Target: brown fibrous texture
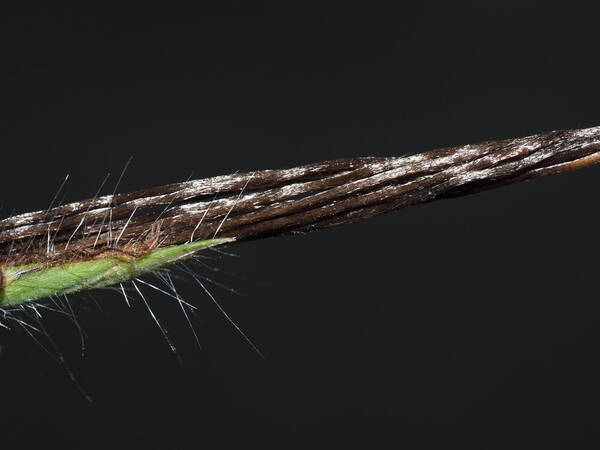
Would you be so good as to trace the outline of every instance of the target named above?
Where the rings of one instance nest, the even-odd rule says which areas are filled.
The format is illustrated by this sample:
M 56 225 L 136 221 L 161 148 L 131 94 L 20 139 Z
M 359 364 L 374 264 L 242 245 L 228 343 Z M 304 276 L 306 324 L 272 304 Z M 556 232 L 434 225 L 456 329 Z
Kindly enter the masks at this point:
M 112 251 L 138 255 L 151 249 L 204 239 L 230 237 L 238 241 L 292 233 L 303 233 L 352 222 L 405 207 L 438 199 L 464 195 L 513 183 L 581 168 L 600 162 L 600 127 L 579 130 L 556 131 L 515 139 L 499 140 L 432 151 L 404 157 L 368 157 L 334 160 L 280 170 L 267 170 L 221 176 L 156 187 L 135 192 L 98 197 L 37 212 L 22 214 L 0 221 L 0 266 L 60 262 L 95 257 Z

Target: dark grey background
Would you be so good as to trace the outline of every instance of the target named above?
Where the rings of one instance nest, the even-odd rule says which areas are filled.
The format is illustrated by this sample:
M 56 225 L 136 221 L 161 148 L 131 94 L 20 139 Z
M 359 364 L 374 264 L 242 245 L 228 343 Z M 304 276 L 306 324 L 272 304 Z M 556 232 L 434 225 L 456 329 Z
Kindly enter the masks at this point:
M 595 448 L 600 418 L 600 308 L 597 279 L 599 167 L 468 197 L 429 204 L 331 231 L 241 244 L 229 248 L 240 257 L 220 257 L 210 263 L 234 276 L 197 267 L 197 272 L 246 293 L 243 297 L 211 285 L 210 290 L 268 357 L 260 359 L 217 311 L 203 291 L 186 277 L 176 283 L 183 296 L 200 309 L 194 322 L 205 350 L 199 351 L 179 309 L 171 298 L 144 290 L 178 347 L 181 363 L 171 352 L 139 299 L 130 310 L 116 292 L 70 297 L 86 335 L 86 356 L 81 359 L 78 329 L 60 314 L 45 314 L 44 324 L 94 403 L 88 404 L 63 370 L 23 330 L 0 331 L 0 424 L 2 448 L 261 448 Z M 135 155 L 119 191 L 244 170 L 287 167 L 318 160 L 365 155 L 400 155 L 436 148 L 565 128 L 587 127 L 600 124 L 597 12 L 566 2 L 427 2 L 411 7 L 399 2 L 325 5 L 319 2 L 204 3 L 192 11 L 167 3 L 154 8 L 3 10 L 1 14 L 0 131 L 2 215 L 46 208 L 65 174 L 71 174 L 64 202 L 92 196 L 107 173 L 113 173 L 103 192 L 110 193 L 127 158 Z

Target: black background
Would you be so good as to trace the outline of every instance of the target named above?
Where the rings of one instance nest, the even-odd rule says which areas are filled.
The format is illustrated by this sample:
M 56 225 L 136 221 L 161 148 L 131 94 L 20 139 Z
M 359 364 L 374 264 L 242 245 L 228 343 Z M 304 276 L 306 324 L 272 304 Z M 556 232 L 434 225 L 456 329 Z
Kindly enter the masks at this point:
M 200 352 L 176 302 L 160 293 L 144 291 L 178 347 L 179 359 L 172 354 L 139 298 L 129 310 L 119 294 L 109 291 L 70 297 L 86 336 L 86 355 L 81 358 L 78 328 L 61 314 L 45 313 L 43 323 L 94 403 L 89 405 L 66 374 L 20 327 L 0 331 L 0 448 L 141 448 L 152 449 L 215 448 L 595 448 L 600 418 L 600 311 L 598 291 L 598 167 L 471 196 L 424 205 L 335 230 L 240 244 L 228 248 L 240 257 L 221 256 L 209 263 L 233 275 L 196 266 L 197 273 L 244 292 L 242 296 L 208 285 L 230 315 L 267 356 L 257 357 L 189 276 L 176 282 L 182 296 L 199 308 L 194 323 L 205 350 Z M 318 2 L 205 3 L 188 10 L 165 2 L 161 7 L 3 10 L 1 20 L 0 123 L 1 215 L 46 208 L 65 174 L 71 174 L 63 202 L 92 197 L 107 173 L 112 174 L 103 192 L 110 193 L 128 157 L 135 156 L 118 190 L 125 191 L 182 180 L 255 169 L 288 167 L 318 160 L 367 155 L 398 155 L 497 138 L 515 137 L 549 130 L 599 125 L 598 13 L 569 2 L 488 1 L 406 4 L 400 2 L 326 5 Z

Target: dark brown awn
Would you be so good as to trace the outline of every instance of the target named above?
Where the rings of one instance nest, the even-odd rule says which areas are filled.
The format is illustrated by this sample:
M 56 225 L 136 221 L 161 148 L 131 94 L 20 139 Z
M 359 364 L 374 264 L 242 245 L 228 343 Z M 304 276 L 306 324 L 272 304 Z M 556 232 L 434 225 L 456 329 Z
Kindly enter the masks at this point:
M 237 240 L 246 240 L 291 233 L 303 233 L 352 222 L 405 207 L 440 199 L 468 194 L 513 183 L 581 168 L 600 162 L 600 127 L 578 130 L 554 131 L 523 138 L 500 140 L 438 150 L 402 157 L 370 157 L 334 160 L 281 170 L 268 170 L 222 176 L 156 187 L 136 192 L 98 197 L 53 208 L 49 210 L 19 215 L 0 221 L 0 266 L 17 265 L 34 262 L 56 262 L 92 256 L 108 251 L 144 252 L 148 249 L 215 237 L 231 237 Z

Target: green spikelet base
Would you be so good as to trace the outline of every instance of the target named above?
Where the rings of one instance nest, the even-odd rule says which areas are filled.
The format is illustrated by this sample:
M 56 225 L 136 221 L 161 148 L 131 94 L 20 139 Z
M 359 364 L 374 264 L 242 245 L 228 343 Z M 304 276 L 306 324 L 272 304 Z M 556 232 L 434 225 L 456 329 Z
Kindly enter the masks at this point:
M 172 264 L 191 256 L 199 250 L 232 241 L 231 238 L 206 240 L 153 250 L 145 255 L 138 258 L 120 258 L 112 256 L 104 259 L 98 258 L 93 260 L 69 263 L 48 267 L 43 264 L 33 264 L 2 268 L 2 276 L 5 285 L 0 291 L 0 309 L 48 297 L 106 287 L 131 280 L 139 276 Z

